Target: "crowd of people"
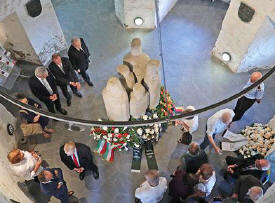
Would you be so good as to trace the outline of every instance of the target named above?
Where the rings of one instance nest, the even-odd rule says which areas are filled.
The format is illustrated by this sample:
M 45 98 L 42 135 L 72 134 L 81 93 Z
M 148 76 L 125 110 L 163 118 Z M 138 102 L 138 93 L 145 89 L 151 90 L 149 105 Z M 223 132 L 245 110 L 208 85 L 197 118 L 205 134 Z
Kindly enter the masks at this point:
M 169 185 L 165 177 L 160 177 L 159 172 L 155 170 L 150 170 L 145 174 L 146 181 L 141 184 L 135 191 L 136 202 L 149 203 L 154 203 L 158 202 L 163 198 L 163 194 L 169 189 L 168 193 L 171 198 L 171 203 L 190 202 L 203 202 L 207 201 L 216 183 L 216 173 L 213 167 L 208 162 L 208 157 L 204 150 L 210 145 L 214 148 L 215 152 L 221 154 L 222 151 L 215 142 L 215 138 L 219 133 L 223 136 L 226 130 L 229 129 L 232 123 L 241 119 L 244 114 L 255 102 L 260 103 L 264 92 L 264 84 L 262 83 L 238 99 L 235 109 L 223 109 L 217 112 L 207 120 L 205 137 L 200 145 L 194 142 L 189 144 L 187 152 L 180 158 L 180 164 L 172 175 Z M 71 106 L 71 100 L 72 96 L 67 89 L 69 85 L 73 94 L 80 98 L 83 96 L 79 91 L 81 87 L 77 74 L 81 75 L 86 83 L 90 86 L 94 86 L 87 72 L 90 61 L 90 53 L 83 39 L 81 38 L 73 38 L 68 53 L 69 58 L 65 57 L 61 57 L 57 52 L 52 55 L 52 60 L 48 68 L 40 66 L 35 69 L 35 73 L 29 80 L 29 86 L 34 96 L 46 105 L 48 111 L 54 113 L 57 111 L 65 116 L 67 112 L 62 106 L 58 90 L 59 86 L 67 102 L 67 106 Z M 270 168 L 270 162 L 260 155 L 256 155 L 249 158 L 245 158 L 226 157 L 227 168 L 225 169 L 224 178 L 232 188 L 230 197 L 222 200 L 232 202 L 254 202 L 258 199 L 263 196 L 263 177 Z M 8 155 L 8 159 L 15 174 L 27 180 L 34 180 L 39 182 L 41 190 L 44 194 L 55 197 L 63 203 L 68 203 L 73 196 L 74 191 L 69 191 L 63 177 L 63 171 L 59 168 L 55 168 L 43 167 L 41 155 L 35 152 L 29 152 L 18 149 L 14 149 Z M 81 181 L 87 176 L 93 175 L 95 179 L 99 178 L 98 168 L 93 161 L 93 157 L 89 147 L 80 143 L 76 143 L 71 141 L 60 147 L 60 159 L 69 169 L 75 171 L 79 176 Z M 51 134 L 56 131 L 48 126 L 49 119 L 45 117 L 22 108 L 20 110 L 21 126 L 24 136 L 41 133 L 45 138 L 49 138 Z M 191 134 L 198 129 L 198 116 L 194 115 L 177 121 L 174 123 Z M 41 104 L 21 93 L 15 96 L 21 102 L 27 104 L 39 109 L 42 108 Z M 260 72 L 253 72 L 245 88 L 259 80 L 262 76 Z M 188 106 L 185 112 L 190 112 L 196 109 L 192 106 Z M 182 143 L 183 136 L 178 143 Z
M 168 188 L 168 195 L 171 196 L 171 203 L 194 202 L 218 202 L 231 203 L 238 202 L 245 203 L 256 202 L 259 198 L 263 196 L 263 186 L 270 168 L 270 162 L 261 155 L 257 154 L 248 158 L 244 158 L 228 156 L 225 159 L 227 166 L 223 171 L 224 180 L 227 182 L 225 191 L 223 187 L 218 188 L 222 196 L 210 199 L 210 195 L 216 183 L 216 173 L 213 167 L 208 162 L 208 157 L 204 150 L 209 146 L 213 147 L 216 153 L 221 154 L 222 150 L 218 146 L 215 141 L 215 137 L 219 134 L 224 135 L 226 131 L 230 128 L 232 123 L 241 119 L 244 114 L 255 102 L 260 103 L 264 92 L 264 84 L 262 83 L 238 99 L 237 103 L 234 109 L 223 109 L 217 112 L 207 120 L 205 137 L 200 145 L 194 141 L 188 145 L 188 150 L 180 159 L 180 164 L 171 176 L 172 178 L 169 185 L 165 177 L 160 177 L 158 171 L 148 171 L 145 176 L 146 180 L 135 192 L 136 202 L 149 203 L 155 203 L 160 201 Z M 196 115 L 175 121 L 175 125 L 180 125 L 184 131 L 191 134 L 198 129 L 198 116 Z M 246 88 L 260 79 L 262 76 L 260 72 L 253 72 L 244 88 Z M 188 106 L 185 112 L 190 112 L 196 109 L 192 106 Z M 184 137 L 179 140 L 181 144 Z M 186 132 L 182 134 L 186 137 Z

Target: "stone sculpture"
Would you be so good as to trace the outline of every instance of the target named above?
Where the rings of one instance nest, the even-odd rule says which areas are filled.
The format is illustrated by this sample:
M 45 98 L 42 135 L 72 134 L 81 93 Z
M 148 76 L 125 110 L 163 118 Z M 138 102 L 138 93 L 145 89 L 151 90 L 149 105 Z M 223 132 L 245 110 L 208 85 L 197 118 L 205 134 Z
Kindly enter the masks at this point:
M 146 91 L 142 84 L 138 83 L 137 82 L 134 86 L 130 96 L 130 115 L 137 119 L 138 118 L 145 114 L 147 107 L 148 109 L 149 103 L 149 95 Z
M 130 117 L 129 108 L 129 99 L 126 91 L 122 85 L 119 79 L 115 77 L 111 77 L 108 81 L 106 87 L 103 89 L 102 94 L 108 118 L 111 120 L 116 121 L 128 121 Z
M 128 66 L 124 65 L 119 65 L 117 68 L 117 72 L 119 73 L 120 77 L 121 78 L 119 78 L 121 82 L 128 94 L 129 95 L 132 90 L 135 83 L 136 83 L 136 79 L 133 73 L 134 72 L 131 72 Z
M 147 65 L 143 83 L 146 88 L 149 92 L 150 104 L 150 109 L 154 109 L 159 103 L 160 98 L 160 94 L 161 82 L 159 74 L 160 62 L 159 60 L 150 60 Z
M 134 38 L 131 43 L 131 52 L 124 56 L 123 61 L 124 64 L 129 66 L 129 67 L 135 74 L 138 82 L 140 83 L 144 77 L 145 72 L 147 63 L 149 62 L 150 58 L 147 54 L 142 52 L 142 48 L 141 41 L 139 38 Z

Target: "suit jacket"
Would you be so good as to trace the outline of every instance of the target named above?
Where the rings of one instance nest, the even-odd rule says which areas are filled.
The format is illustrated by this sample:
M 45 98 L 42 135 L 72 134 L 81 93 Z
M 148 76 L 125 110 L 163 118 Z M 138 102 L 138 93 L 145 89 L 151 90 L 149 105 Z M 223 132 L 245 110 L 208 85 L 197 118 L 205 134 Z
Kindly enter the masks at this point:
M 81 143 L 75 143 L 79 162 L 80 162 L 80 167 L 82 167 L 86 170 L 93 170 L 91 171 L 97 170 L 97 168 L 93 161 L 93 159 L 91 151 L 89 147 Z M 64 151 L 64 145 L 60 147 L 60 157 L 62 162 L 71 170 L 72 170 L 76 167 L 71 156 L 67 156 Z
M 62 86 L 64 85 L 65 86 L 69 85 L 69 82 L 78 82 L 78 79 L 76 74 L 73 68 L 71 63 L 68 58 L 62 57 L 61 59 L 62 63 L 62 67 L 64 71 L 64 72 L 53 62 L 52 61 L 49 65 L 49 68 L 51 72 L 54 76 L 56 81 L 56 84 Z
M 247 193 L 250 188 L 254 186 L 258 186 L 263 188 L 262 183 L 256 178 L 250 175 L 243 175 L 245 176 L 240 176 L 240 177 L 236 182 L 235 186 L 234 187 L 234 193 L 238 194 L 238 200 L 242 202 L 244 202 L 245 199 L 248 200 Z
M 75 69 L 75 70 L 80 69 L 81 72 L 84 72 L 88 69 L 89 65 L 89 58 L 90 54 L 88 49 L 83 39 L 84 38 L 80 38 L 81 42 L 81 46 L 83 50 L 84 51 L 80 50 L 78 51 L 75 47 L 71 45 L 68 51 L 68 53 L 69 59 Z
M 233 177 L 237 178 L 242 175 L 251 175 L 259 179 L 261 178 L 264 171 L 260 170 L 247 170 L 245 169 L 253 164 L 255 164 L 255 161 L 258 159 L 263 159 L 264 157 L 262 155 L 258 154 L 248 158 L 244 158 L 239 160 L 238 163 L 235 164 L 238 166 L 233 169 L 234 171 Z
M 45 102 L 46 101 L 52 101 L 48 98 L 51 96 L 47 89 L 46 88 L 34 74 L 29 80 L 29 85 L 32 92 L 38 99 Z M 49 75 L 46 79 L 48 82 L 50 86 L 53 91 L 53 93 L 58 95 L 57 87 L 55 81 L 55 80 L 51 73 L 49 71 Z
M 53 179 L 48 183 L 44 183 L 40 182 L 40 187 L 42 192 L 46 195 L 53 196 L 59 199 L 64 199 L 68 198 L 68 190 L 65 182 L 63 178 L 63 174 L 61 169 L 59 168 L 46 168 L 48 169 L 43 169 L 49 171 L 53 174 Z M 59 182 L 62 182 L 63 184 L 60 189 L 57 189 L 57 186 Z M 58 172 L 58 176 L 56 176 L 54 172 L 56 169 Z

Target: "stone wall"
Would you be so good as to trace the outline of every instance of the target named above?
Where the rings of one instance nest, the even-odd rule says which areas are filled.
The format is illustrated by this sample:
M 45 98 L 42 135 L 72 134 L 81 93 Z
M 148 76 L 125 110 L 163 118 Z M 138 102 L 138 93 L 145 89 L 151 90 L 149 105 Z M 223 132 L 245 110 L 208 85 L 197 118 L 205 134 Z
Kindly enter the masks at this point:
M 18 187 L 17 182 L 22 182 L 23 180 L 15 176 L 11 171 L 9 167 L 9 163 L 7 159 L 7 155 L 9 151 L 15 147 L 15 140 L 14 136 L 12 136 L 8 135 L 7 130 L 7 123 L 11 123 L 15 126 L 16 121 L 14 117 L 10 114 L 2 104 L 0 104 L 0 117 L 2 118 L 6 118 L 0 120 L 0 132 L 1 136 L 0 149 L 0 157 L 1 155 L 0 164 L 0 172 L 1 176 L 0 180 L 0 199 L 1 203 L 2 203 L 2 199 L 11 199 L 20 202 L 29 203 L 33 202 L 21 191 L 22 190 Z
M 262 1 L 254 0 L 231 0 L 230 5 L 227 12 L 223 22 L 222 27 L 214 48 L 213 49 L 213 55 L 222 61 L 222 52 L 229 52 L 231 56 L 231 61 L 225 62 L 228 66 L 233 72 L 237 72 L 246 71 L 253 68 L 250 63 L 249 67 L 243 65 L 240 70 L 240 65 L 248 52 L 249 48 L 256 38 L 257 34 L 262 27 L 266 20 L 266 18 L 269 16 L 273 21 L 275 16 L 274 17 L 275 0 L 260 0 Z M 245 3 L 249 6 L 255 9 L 255 13 L 251 21 L 247 23 L 240 20 L 238 13 L 239 7 L 241 2 Z

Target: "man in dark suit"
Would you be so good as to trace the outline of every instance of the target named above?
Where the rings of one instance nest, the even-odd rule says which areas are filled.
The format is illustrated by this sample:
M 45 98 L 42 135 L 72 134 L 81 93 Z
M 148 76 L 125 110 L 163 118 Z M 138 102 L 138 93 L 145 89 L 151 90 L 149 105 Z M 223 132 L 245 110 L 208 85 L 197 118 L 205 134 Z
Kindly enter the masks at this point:
M 70 60 L 72 64 L 75 69 L 83 78 L 88 84 L 89 86 L 93 86 L 93 84 L 91 81 L 89 76 L 86 71 L 89 67 L 90 60 L 89 59 L 90 54 L 88 49 L 83 39 L 81 38 L 73 38 L 71 41 L 71 45 L 68 51 L 69 60 Z
M 71 170 L 73 170 L 80 174 L 79 175 L 80 180 L 83 180 L 85 176 L 85 172 L 87 171 L 91 171 L 92 172 L 95 179 L 99 179 L 99 175 L 98 168 L 93 161 L 93 159 L 91 151 L 89 147 L 83 144 L 70 141 L 64 145 L 60 147 L 60 156 L 63 163 Z
M 62 57 L 57 53 L 56 53 L 52 55 L 52 61 L 49 65 L 49 68 L 52 74 L 54 75 L 56 83 L 61 89 L 63 94 L 67 100 L 67 105 L 70 106 L 71 104 L 71 96 L 69 92 L 68 91 L 67 85 L 70 85 L 70 89 L 71 88 L 73 93 L 79 97 L 82 97 L 81 93 L 78 91 L 81 87 L 76 74 L 73 68 L 71 63 L 68 58 Z
M 270 169 L 270 162 L 263 157 L 262 155 L 258 154 L 248 158 L 237 158 L 230 156 L 226 156 L 226 160 L 227 166 L 228 164 L 226 175 L 225 173 L 225 178 L 229 175 L 236 179 L 240 177 L 238 176 L 245 175 L 251 175 L 257 178 L 257 179 L 261 179 L 263 173 Z
M 35 71 L 35 75 L 30 78 L 29 81 L 29 85 L 32 92 L 38 99 L 45 103 L 45 104 L 50 112 L 55 113 L 55 112 L 54 105 L 56 109 L 56 110 L 60 112 L 61 114 L 66 115 L 67 111 L 62 108 L 58 93 L 54 78 L 51 73 L 50 75 L 49 73 L 45 67 L 40 66 L 38 67 L 37 67 Z
M 68 198 L 74 193 L 73 191 L 69 192 L 68 191 L 66 184 L 63 178 L 63 174 L 61 169 L 59 168 L 46 168 L 38 175 L 38 179 L 40 183 L 40 187 L 42 192 L 46 195 L 51 196 L 53 196 L 62 201 L 60 202 L 62 203 L 68 203 Z
M 243 175 L 245 176 L 241 176 L 237 181 L 234 187 L 234 190 L 232 198 L 237 199 L 238 199 L 238 201 L 245 203 L 252 202 L 256 202 L 259 198 L 263 196 L 263 186 L 261 182 L 256 178 L 254 176 L 248 175 Z

